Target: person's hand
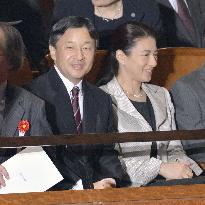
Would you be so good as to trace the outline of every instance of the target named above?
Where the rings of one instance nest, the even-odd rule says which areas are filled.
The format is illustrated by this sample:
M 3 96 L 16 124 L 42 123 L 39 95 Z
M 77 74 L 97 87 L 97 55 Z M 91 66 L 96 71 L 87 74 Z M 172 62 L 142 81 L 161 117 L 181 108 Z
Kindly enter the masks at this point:
M 1 188 L 6 186 L 5 180 L 6 179 L 4 178 L 9 179 L 9 175 L 6 169 L 4 169 L 6 168 L 1 165 L 0 166 L 0 188 Z
M 190 167 L 190 163 L 188 162 L 173 162 L 171 163 L 162 163 L 160 167 L 160 171 L 159 174 L 164 177 L 166 178 L 166 180 L 176 179 L 191 178 L 193 177 L 193 173 Z
M 116 187 L 116 181 L 112 178 L 106 178 L 104 179 L 103 179 L 94 183 L 93 182 L 94 188 L 95 189 L 101 189 L 112 188 Z

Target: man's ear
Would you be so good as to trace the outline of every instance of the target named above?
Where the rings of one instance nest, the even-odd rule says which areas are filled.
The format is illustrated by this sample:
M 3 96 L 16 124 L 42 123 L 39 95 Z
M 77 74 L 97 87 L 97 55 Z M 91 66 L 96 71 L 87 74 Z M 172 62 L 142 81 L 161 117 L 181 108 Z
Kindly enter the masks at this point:
M 55 63 L 56 60 L 56 48 L 52 47 L 54 46 L 49 45 L 49 49 L 51 57 Z
M 119 64 L 124 65 L 125 63 L 126 58 L 127 56 L 126 55 L 122 50 L 118 49 L 116 52 L 116 58 Z

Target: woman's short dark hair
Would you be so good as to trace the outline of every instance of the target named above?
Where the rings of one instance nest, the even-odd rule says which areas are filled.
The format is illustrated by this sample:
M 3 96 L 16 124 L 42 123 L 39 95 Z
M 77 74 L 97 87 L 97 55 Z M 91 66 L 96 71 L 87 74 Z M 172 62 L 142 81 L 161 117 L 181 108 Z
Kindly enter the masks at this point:
M 61 36 L 65 33 L 67 29 L 74 28 L 80 28 L 84 27 L 87 28 L 90 35 L 94 40 L 97 40 L 98 38 L 98 34 L 94 26 L 88 18 L 74 16 L 71 16 L 63 18 L 53 25 L 53 26 L 50 33 L 49 41 L 49 45 L 56 47 L 56 44 Z
M 130 55 L 131 48 L 135 46 L 137 41 L 135 40 L 139 39 L 149 37 L 156 39 L 156 35 L 154 31 L 152 29 L 145 25 L 141 23 L 133 22 L 128 22 L 121 25 L 113 32 L 111 45 L 107 55 L 106 56 L 103 64 L 101 70 L 102 71 L 98 77 L 99 81 L 98 79 L 97 86 L 103 85 L 109 82 L 112 78 L 118 74 L 119 64 L 116 58 L 116 51 L 118 50 L 122 50 L 126 55 Z
M 20 32 L 12 26 L 7 23 L 4 23 L 0 22 L 0 30 L 3 34 L 4 38 L 4 42 L 1 43 L 5 56 L 10 66 L 11 71 L 12 70 L 16 70 L 20 68 L 22 64 L 24 55 L 24 44 Z

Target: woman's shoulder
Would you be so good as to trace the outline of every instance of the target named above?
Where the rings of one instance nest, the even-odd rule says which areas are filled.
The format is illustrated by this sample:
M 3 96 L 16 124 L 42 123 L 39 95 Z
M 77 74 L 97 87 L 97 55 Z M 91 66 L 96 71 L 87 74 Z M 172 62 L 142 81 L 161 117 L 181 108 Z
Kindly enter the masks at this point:
M 166 99 L 170 99 L 170 94 L 168 90 L 164 87 L 152 84 L 146 83 L 144 83 L 143 86 L 144 91 L 148 94 L 149 92 L 152 96 L 156 96 L 157 98 L 168 100 Z
M 148 89 L 155 91 L 168 92 L 168 90 L 164 87 L 156 85 L 149 83 L 143 83 L 143 87 L 147 88 Z
M 116 93 L 114 92 L 116 91 L 120 88 L 117 87 L 119 86 L 117 81 L 115 77 L 113 77 L 109 82 L 99 87 L 101 88 L 101 89 L 110 94 Z

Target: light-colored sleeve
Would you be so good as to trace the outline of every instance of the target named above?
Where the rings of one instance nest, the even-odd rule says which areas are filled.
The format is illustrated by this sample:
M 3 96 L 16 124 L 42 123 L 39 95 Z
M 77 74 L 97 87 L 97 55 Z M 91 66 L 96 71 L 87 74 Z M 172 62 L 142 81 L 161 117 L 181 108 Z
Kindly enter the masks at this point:
M 144 161 L 146 160 L 136 162 L 136 159 L 132 158 L 124 161 L 126 164 L 127 169 L 126 170 L 131 180 L 132 184 L 131 186 L 136 187 L 142 186 L 147 184 L 153 180 L 158 176 L 160 168 L 162 161 L 153 157 L 148 160 Z M 141 165 L 137 167 L 136 166 L 139 162 Z
M 161 162 L 162 164 L 162 161 L 158 159 L 154 158 L 149 158 L 149 155 L 147 158 L 143 156 L 137 155 L 139 156 L 135 156 L 135 153 L 133 156 L 125 157 L 124 157 L 122 152 L 121 149 L 121 145 L 118 143 L 116 143 L 115 148 L 119 153 L 119 158 L 124 169 L 128 174 L 130 178 L 131 182 L 131 186 L 136 187 L 142 186 L 147 184 L 157 177 L 159 173 Z M 134 153 L 130 153 L 131 156 Z
M 174 140 L 169 142 L 168 150 L 168 161 L 171 162 L 181 161 L 182 162 L 188 162 L 190 163 L 190 167 L 197 176 L 199 176 L 203 171 L 196 162 L 187 156 L 183 150 L 183 147 L 180 140 Z

